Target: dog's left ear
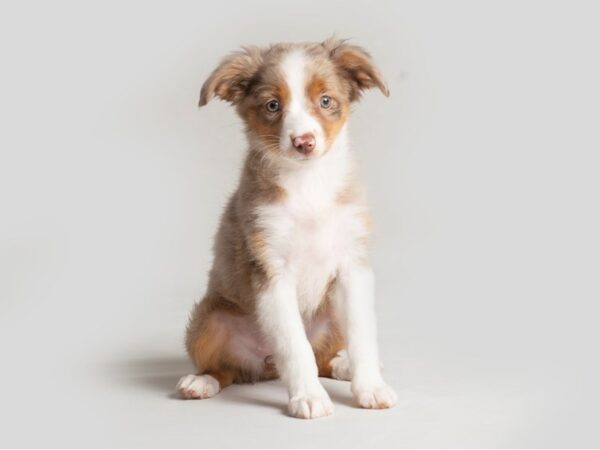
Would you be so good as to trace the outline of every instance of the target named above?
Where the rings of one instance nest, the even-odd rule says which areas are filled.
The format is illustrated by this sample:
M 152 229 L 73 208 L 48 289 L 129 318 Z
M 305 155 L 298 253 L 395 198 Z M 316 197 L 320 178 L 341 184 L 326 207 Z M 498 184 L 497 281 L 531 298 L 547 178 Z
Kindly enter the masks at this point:
M 386 97 L 389 96 L 389 89 L 383 77 L 375 65 L 370 55 L 361 47 L 349 44 L 345 40 L 332 37 L 322 43 L 323 47 L 328 51 L 330 57 L 339 69 L 342 76 L 350 82 L 350 100 L 354 101 L 359 99 L 363 91 L 376 86 Z
M 256 47 L 246 47 L 239 51 L 235 52 L 226 57 L 212 73 L 202 86 L 199 102 L 199 106 L 203 106 L 215 96 L 220 98 L 233 104 L 239 103 L 246 93 L 249 83 L 259 69 L 262 62 L 262 53 L 260 49 Z

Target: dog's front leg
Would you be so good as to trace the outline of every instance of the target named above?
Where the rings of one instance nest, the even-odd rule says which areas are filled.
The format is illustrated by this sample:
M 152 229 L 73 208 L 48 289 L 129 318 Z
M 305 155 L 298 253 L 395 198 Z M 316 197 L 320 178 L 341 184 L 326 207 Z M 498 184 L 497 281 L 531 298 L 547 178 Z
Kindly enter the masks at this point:
M 274 360 L 280 376 L 287 387 L 289 395 L 289 411 L 291 415 L 301 418 L 315 418 L 328 415 L 333 412 L 333 405 L 327 393 L 318 380 L 318 371 L 314 354 L 311 346 L 307 338 L 297 301 L 295 280 L 290 276 L 283 275 L 275 277 L 270 281 L 268 286 L 258 298 L 258 319 L 262 330 L 272 346 Z
M 396 402 L 397 397 L 393 389 L 386 384 L 382 378 L 378 352 L 376 322 L 374 303 L 374 276 L 371 268 L 360 264 L 353 264 L 340 271 L 339 281 L 340 293 L 338 300 L 338 310 L 344 326 L 347 340 L 347 348 L 352 376 L 352 391 L 360 406 L 366 408 L 388 408 L 393 406 Z

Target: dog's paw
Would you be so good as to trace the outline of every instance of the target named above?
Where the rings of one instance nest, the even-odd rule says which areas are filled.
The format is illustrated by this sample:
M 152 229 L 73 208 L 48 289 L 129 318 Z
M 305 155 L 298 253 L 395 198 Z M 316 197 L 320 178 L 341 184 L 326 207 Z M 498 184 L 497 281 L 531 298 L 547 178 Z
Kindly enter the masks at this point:
M 322 392 L 295 396 L 290 399 L 288 406 L 289 413 L 294 417 L 306 419 L 313 419 L 333 414 L 334 407 L 328 395 L 323 388 L 321 388 Z
M 346 350 L 340 350 L 334 358 L 331 359 L 330 364 L 332 371 L 332 377 L 335 379 L 347 381 L 351 381 L 352 377 L 349 358 Z
M 366 385 L 358 386 L 353 386 L 352 390 L 358 403 L 362 408 L 375 409 L 384 409 L 393 407 L 397 401 L 397 395 L 393 389 L 382 381 L 382 382 L 370 386 Z
M 182 377 L 177 385 L 177 392 L 180 397 L 186 399 L 205 399 L 215 396 L 220 390 L 220 384 L 215 378 L 209 375 L 187 375 Z

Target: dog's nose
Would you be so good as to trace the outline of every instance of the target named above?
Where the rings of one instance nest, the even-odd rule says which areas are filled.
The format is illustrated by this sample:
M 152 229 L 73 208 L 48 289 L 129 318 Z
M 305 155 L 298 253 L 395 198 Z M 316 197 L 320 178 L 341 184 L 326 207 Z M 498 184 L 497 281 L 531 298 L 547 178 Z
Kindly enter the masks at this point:
M 316 145 L 316 141 L 315 136 L 311 133 L 306 133 L 300 136 L 292 137 L 291 138 L 294 147 L 300 152 L 304 154 L 308 154 L 312 152 Z

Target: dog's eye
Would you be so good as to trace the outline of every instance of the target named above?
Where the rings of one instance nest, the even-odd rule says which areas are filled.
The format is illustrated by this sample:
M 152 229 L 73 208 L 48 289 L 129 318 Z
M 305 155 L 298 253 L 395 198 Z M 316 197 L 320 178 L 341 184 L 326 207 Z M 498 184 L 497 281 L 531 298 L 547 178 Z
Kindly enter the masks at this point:
M 280 110 L 280 105 L 279 101 L 275 100 L 272 100 L 266 103 L 266 107 L 267 111 L 272 112 L 276 112 Z
M 320 98 L 320 105 L 321 107 L 326 109 L 330 107 L 332 103 L 332 98 L 328 96 L 325 95 Z

